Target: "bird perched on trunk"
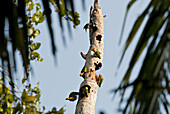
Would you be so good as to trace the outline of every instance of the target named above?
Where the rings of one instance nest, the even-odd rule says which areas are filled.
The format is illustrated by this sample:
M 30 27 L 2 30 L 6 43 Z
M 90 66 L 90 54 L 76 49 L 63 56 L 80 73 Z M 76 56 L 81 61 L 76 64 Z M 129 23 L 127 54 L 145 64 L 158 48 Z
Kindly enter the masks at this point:
M 101 86 L 101 85 L 103 82 L 103 77 L 100 73 L 99 76 L 99 84 L 98 84 L 100 88 Z
M 98 86 L 101 87 L 101 85 L 103 81 L 103 77 L 100 73 L 98 77 L 97 73 L 95 76 L 96 77 L 96 81 Z
M 86 77 L 84 76 L 87 71 L 87 67 L 85 65 L 81 71 L 80 76 L 82 76 L 84 78 Z
M 79 93 L 77 92 L 72 92 L 69 94 L 69 98 L 65 98 L 67 99 L 65 100 L 74 101 L 77 99 L 77 95 L 79 95 Z
M 81 87 L 80 90 L 80 96 L 81 98 L 86 97 L 88 97 L 88 95 L 90 92 L 91 87 L 89 85 L 85 85 Z
M 92 50 L 99 59 L 101 59 L 100 52 L 95 48 Z
M 84 27 L 84 28 L 86 32 L 88 28 L 89 30 L 90 26 L 92 26 L 92 23 L 87 23 Z

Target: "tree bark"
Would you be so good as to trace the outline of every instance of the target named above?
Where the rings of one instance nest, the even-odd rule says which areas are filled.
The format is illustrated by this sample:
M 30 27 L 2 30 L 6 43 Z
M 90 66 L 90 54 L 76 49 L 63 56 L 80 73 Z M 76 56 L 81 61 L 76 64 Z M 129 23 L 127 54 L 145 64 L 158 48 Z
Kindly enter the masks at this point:
M 102 66 L 103 55 L 104 41 L 103 21 L 103 16 L 101 8 L 98 5 L 98 0 L 95 0 L 94 3 L 94 8 L 91 7 L 90 14 L 90 23 L 92 23 L 92 24 L 89 28 L 90 46 L 90 47 L 85 59 L 86 60 L 85 65 L 87 67 L 87 71 L 84 75 L 84 80 L 81 84 L 80 87 L 79 92 L 81 92 L 81 88 L 86 85 L 90 86 L 90 92 L 86 98 L 86 96 L 82 97 L 79 94 L 79 99 L 77 104 L 75 114 L 95 114 L 95 107 L 97 95 L 97 91 L 98 87 L 96 76 L 96 70 L 99 70 Z M 95 56 L 95 54 L 93 51 L 94 48 L 98 50 L 100 53 L 100 58 Z

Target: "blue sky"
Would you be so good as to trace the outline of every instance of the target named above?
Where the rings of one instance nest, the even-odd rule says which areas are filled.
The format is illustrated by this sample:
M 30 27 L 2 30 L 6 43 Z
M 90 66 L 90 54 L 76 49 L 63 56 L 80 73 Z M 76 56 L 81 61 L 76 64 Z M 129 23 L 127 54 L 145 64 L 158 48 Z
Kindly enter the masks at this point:
M 89 21 L 89 10 L 91 5 L 93 5 L 93 0 L 86 0 L 86 9 L 84 12 L 82 8 L 81 0 L 75 0 L 75 7 L 76 11 L 80 14 L 80 18 L 81 22 L 79 26 L 72 30 L 72 39 L 70 36 L 67 29 L 67 25 L 68 24 L 64 23 L 64 33 L 66 37 L 66 45 L 64 47 L 57 15 L 54 11 L 52 15 L 53 23 L 53 30 L 55 34 L 55 43 L 58 49 L 57 54 L 57 64 L 55 64 L 54 58 L 52 55 L 50 37 L 47 26 L 45 22 L 41 24 L 37 27 L 40 29 L 41 33 L 35 40 L 42 43 L 41 47 L 39 51 L 41 55 L 45 60 L 43 63 L 37 62 L 32 62 L 32 66 L 34 73 L 32 77 L 32 82 L 34 86 L 38 82 L 40 82 L 40 88 L 42 91 L 41 104 L 47 108 L 45 109 L 50 109 L 54 106 L 58 108 L 65 106 L 66 110 L 66 114 L 73 114 L 75 111 L 75 107 L 77 102 L 71 102 L 64 100 L 68 96 L 71 91 L 78 91 L 80 85 L 83 80 L 79 75 L 81 70 L 84 65 L 85 61 L 81 58 L 80 53 L 81 51 L 85 53 L 88 51 L 89 45 L 89 34 L 83 30 L 83 26 Z M 141 0 L 137 1 L 135 5 L 131 8 L 127 19 L 124 33 L 122 42 L 120 46 L 118 46 L 118 43 L 122 26 L 124 15 L 125 15 L 126 7 L 129 1 L 123 0 L 100 0 L 99 4 L 103 10 L 103 14 L 106 14 L 106 18 L 104 18 L 104 53 L 103 66 L 97 73 L 103 74 L 104 78 L 104 82 L 101 88 L 98 89 L 98 92 L 96 106 L 96 114 L 98 114 L 101 110 L 109 114 L 117 114 L 118 105 L 120 98 L 120 94 L 117 94 L 115 98 L 112 100 L 113 94 L 109 92 L 112 89 L 118 87 L 123 76 L 128 66 L 129 60 L 133 52 L 134 47 L 137 40 L 137 36 L 140 35 L 140 31 L 137 35 L 134 41 L 128 50 L 126 54 L 122 64 L 119 70 L 117 70 L 117 67 L 125 41 L 132 27 L 135 20 L 144 9 L 148 3 Z M 134 75 L 133 80 L 137 73 L 143 59 L 141 56 L 140 60 L 133 71 L 132 75 Z

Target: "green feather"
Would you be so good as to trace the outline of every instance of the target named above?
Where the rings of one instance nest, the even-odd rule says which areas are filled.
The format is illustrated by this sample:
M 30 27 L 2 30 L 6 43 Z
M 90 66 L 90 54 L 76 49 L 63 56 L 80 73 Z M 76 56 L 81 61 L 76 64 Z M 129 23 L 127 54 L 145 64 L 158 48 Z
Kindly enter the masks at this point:
M 81 71 L 80 76 L 83 76 L 87 71 L 87 67 L 85 65 Z
M 97 50 L 95 53 L 99 59 L 101 59 L 100 54 L 101 53 Z
M 95 48 L 92 50 L 99 59 L 101 59 L 100 52 Z
M 103 78 L 100 79 L 99 87 L 101 87 L 101 86 L 103 82 Z
M 86 97 L 88 97 L 88 92 L 89 94 L 88 87 L 85 87 L 85 88 L 84 92 Z
M 85 72 L 83 73 L 87 72 L 87 67 L 85 65 L 82 70 L 82 72 Z

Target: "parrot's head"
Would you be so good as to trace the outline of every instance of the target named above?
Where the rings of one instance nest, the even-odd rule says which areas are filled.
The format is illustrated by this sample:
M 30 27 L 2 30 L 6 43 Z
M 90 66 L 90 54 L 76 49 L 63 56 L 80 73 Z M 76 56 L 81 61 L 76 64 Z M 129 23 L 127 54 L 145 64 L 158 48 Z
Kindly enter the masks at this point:
M 103 78 L 104 77 L 100 74 L 99 73 L 99 78 Z
M 95 53 L 97 51 L 95 47 L 93 50 Z

